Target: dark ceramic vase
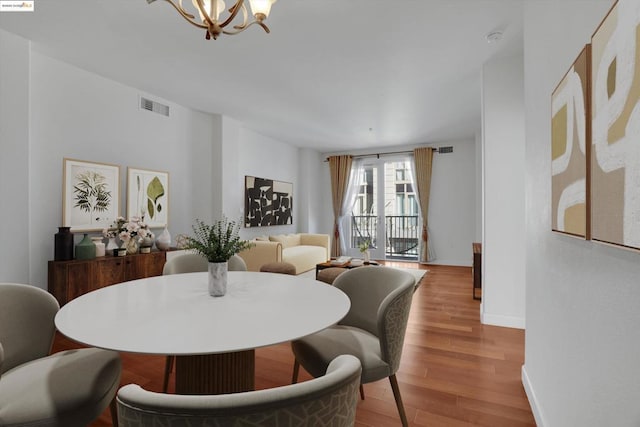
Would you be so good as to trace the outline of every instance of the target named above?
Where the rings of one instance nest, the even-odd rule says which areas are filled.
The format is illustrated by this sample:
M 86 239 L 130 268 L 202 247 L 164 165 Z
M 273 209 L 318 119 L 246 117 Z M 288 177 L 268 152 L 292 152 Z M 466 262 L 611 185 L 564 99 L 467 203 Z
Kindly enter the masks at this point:
M 59 227 L 59 231 L 54 236 L 54 260 L 69 260 L 73 259 L 74 242 L 74 238 L 73 233 L 70 232 L 70 227 Z

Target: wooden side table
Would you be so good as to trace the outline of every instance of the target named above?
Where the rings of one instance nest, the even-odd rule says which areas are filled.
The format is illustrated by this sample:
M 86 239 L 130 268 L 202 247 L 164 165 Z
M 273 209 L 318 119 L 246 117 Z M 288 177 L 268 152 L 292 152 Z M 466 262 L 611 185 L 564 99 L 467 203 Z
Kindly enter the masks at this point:
M 473 255 L 473 300 L 481 300 L 481 267 L 482 247 L 481 243 L 472 243 Z M 480 288 L 480 296 L 477 296 L 476 290 Z

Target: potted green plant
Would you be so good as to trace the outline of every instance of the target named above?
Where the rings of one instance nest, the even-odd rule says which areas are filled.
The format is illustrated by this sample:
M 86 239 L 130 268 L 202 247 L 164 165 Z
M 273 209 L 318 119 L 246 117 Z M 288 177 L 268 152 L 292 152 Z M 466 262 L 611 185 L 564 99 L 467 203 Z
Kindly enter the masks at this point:
M 359 250 L 363 255 L 364 263 L 367 264 L 370 262 L 370 255 L 369 251 L 370 247 L 370 240 L 368 239 L 363 240 L 358 246 Z
M 206 224 L 198 218 L 192 228 L 195 236 L 186 236 L 186 240 L 185 249 L 190 249 L 201 255 L 207 259 L 209 263 L 209 275 L 208 279 L 209 283 L 209 293 L 213 296 L 222 296 L 226 294 L 227 282 L 228 260 L 235 254 L 252 246 L 249 241 L 241 240 L 239 236 L 239 223 L 228 220 L 225 215 L 223 218 L 216 221 L 211 225 Z

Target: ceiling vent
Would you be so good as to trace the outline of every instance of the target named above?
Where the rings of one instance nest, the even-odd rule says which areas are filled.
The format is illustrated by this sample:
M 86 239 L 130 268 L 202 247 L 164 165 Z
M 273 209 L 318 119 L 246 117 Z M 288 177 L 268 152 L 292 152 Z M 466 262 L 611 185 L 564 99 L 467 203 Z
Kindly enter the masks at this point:
M 453 146 L 448 146 L 444 147 L 439 147 L 438 149 L 438 153 L 442 154 L 451 153 L 453 152 Z
M 169 106 L 162 104 L 158 102 L 147 99 L 143 97 L 140 97 L 140 108 L 146 110 L 160 114 L 169 117 Z

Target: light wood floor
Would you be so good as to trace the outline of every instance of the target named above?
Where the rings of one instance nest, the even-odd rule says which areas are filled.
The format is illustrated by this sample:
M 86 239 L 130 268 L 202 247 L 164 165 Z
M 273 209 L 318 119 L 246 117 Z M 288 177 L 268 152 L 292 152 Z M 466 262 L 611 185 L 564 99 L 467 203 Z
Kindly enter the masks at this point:
M 521 368 L 524 358 L 524 331 L 483 325 L 479 322 L 479 302 L 472 299 L 471 269 L 464 267 L 427 266 L 428 271 L 414 297 L 400 370 L 397 375 L 408 418 L 411 426 L 474 426 L 509 427 L 536 426 L 520 380 Z M 366 399 L 358 404 L 356 426 L 396 426 L 400 424 L 389 382 L 384 380 L 365 385 Z M 288 343 L 256 350 L 256 388 L 261 389 L 289 384 L 294 360 Z M 123 354 L 122 384 L 136 383 L 147 389 L 160 391 L 165 357 Z M 54 345 L 54 351 L 77 347 L 74 343 L 58 335 Z M 91 427 L 111 426 L 111 420 L 108 409 Z M 418 268 L 417 264 L 388 262 L 387 265 L 409 268 Z M 311 378 L 304 372 L 300 380 Z

